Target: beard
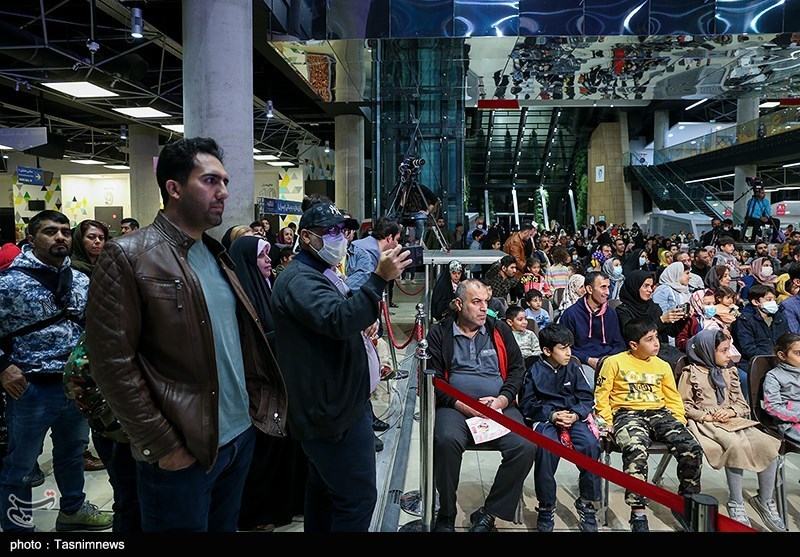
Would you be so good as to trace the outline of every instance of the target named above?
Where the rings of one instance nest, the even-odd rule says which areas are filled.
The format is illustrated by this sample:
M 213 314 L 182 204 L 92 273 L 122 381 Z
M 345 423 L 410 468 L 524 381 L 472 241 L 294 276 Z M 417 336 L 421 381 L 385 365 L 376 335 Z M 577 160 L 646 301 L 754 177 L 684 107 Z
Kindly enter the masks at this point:
M 61 258 L 72 255 L 72 250 L 71 246 L 60 245 L 58 244 L 50 247 L 48 251 L 49 255 Z

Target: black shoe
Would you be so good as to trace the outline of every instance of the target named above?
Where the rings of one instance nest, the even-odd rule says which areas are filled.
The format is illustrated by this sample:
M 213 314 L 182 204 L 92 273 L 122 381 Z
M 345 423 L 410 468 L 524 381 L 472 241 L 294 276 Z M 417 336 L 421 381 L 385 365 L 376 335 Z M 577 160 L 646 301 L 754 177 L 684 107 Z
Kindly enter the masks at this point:
M 636 514 L 632 513 L 629 522 L 631 526 L 631 532 L 649 532 L 649 528 L 648 521 L 646 514 Z
M 545 504 L 535 508 L 538 514 L 536 526 L 539 532 L 552 532 L 554 529 L 554 516 L 555 504 Z
M 579 515 L 579 523 L 580 529 L 584 532 L 597 532 L 598 528 L 596 518 L 596 511 L 591 502 L 584 503 L 580 497 L 573 503 Z
M 384 444 L 382 440 L 377 436 L 375 436 L 375 450 L 376 452 L 380 452 L 384 449 Z
M 395 303 L 394 304 L 393 302 L 389 304 L 389 307 L 392 308 L 396 308 L 400 307 Z
M 386 422 L 379 419 L 378 417 L 374 416 L 373 421 L 372 427 L 374 431 L 383 432 L 390 428 L 390 424 Z
M 495 518 L 487 513 L 484 507 L 481 508 L 474 512 L 470 515 L 471 525 L 469 532 L 496 532 L 497 530 L 495 526 Z
M 434 532 L 443 532 L 447 533 L 451 532 L 455 532 L 455 516 L 442 516 L 438 515 L 434 524 Z

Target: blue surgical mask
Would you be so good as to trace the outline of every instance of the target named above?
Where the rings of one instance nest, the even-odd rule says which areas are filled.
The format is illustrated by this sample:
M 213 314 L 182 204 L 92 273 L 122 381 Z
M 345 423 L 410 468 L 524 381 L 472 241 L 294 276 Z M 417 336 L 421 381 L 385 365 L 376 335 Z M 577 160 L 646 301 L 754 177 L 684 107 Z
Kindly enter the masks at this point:
M 645 257 L 639 257 L 639 265 L 640 267 L 645 265 L 647 262 L 647 258 Z
M 770 314 L 776 314 L 779 308 L 777 301 L 771 300 L 773 301 L 766 301 L 761 304 L 761 308 L 765 313 Z
M 704 316 L 708 318 L 713 318 L 716 314 L 717 309 L 716 306 L 710 305 L 712 306 L 704 306 Z
M 622 267 L 621 266 L 617 266 L 613 268 L 613 275 L 616 276 L 621 276 L 623 271 Z

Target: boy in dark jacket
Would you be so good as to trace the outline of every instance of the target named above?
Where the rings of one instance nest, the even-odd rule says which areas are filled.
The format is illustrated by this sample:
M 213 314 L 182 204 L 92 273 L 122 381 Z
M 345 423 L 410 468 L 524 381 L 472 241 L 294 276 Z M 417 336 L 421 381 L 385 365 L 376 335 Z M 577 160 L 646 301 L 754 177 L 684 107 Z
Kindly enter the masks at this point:
M 778 305 L 776 299 L 777 293 L 772 286 L 760 284 L 753 284 L 748 291 L 747 298 L 750 303 L 744 307 L 741 313 L 731 325 L 730 330 L 734 344 L 742 355 L 738 365 L 742 389 L 745 400 L 749 400 L 749 390 L 747 376 L 750 360 L 757 355 L 773 355 L 773 347 L 778 339 L 782 334 L 790 332 L 788 322 L 782 306 Z
M 575 341 L 572 334 L 564 325 L 552 324 L 538 334 L 543 357 L 526 372 L 521 399 L 520 408 L 526 423 L 539 433 L 573 448 L 577 451 L 598 461 L 600 454 L 599 438 L 594 435 L 587 420 L 591 415 L 594 403 L 593 387 L 587 383 L 580 364 L 572 359 L 571 347 Z M 556 487 L 555 474 L 561 457 L 540 448 L 536 454 L 534 474 L 535 491 L 539 504 L 538 508 L 537 529 L 541 532 L 553 531 L 556 502 Z M 581 531 L 589 532 L 598 531 L 593 502 L 601 499 L 601 484 L 598 476 L 583 469 L 579 470 L 579 497 L 574 504 L 578 512 Z

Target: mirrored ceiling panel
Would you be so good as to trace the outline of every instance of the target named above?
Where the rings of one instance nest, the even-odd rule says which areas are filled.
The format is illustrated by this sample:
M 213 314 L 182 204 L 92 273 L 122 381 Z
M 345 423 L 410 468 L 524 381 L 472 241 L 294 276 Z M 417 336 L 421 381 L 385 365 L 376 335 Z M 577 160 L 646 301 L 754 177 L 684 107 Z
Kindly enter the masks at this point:
M 714 33 L 715 13 L 715 2 L 711 0 L 650 0 L 650 34 L 656 35 L 669 34 L 709 35 Z
M 515 36 L 519 34 L 519 14 L 518 3 L 505 0 L 455 0 L 454 7 L 455 26 L 454 28 L 455 36 L 461 37 L 484 36 Z
M 648 35 L 649 0 L 584 0 L 584 11 L 583 30 L 585 35 Z
M 519 27 L 520 35 L 583 35 L 582 25 L 583 21 L 583 0 L 519 0 Z
M 422 38 L 449 37 L 453 36 L 453 0 L 391 0 L 391 38 Z
M 785 0 L 718 0 L 716 4 L 716 33 L 722 34 L 733 33 L 776 33 L 784 31 L 783 20 Z
M 333 39 L 362 38 L 389 38 L 389 2 L 382 0 L 328 0 L 327 18 L 328 38 Z

